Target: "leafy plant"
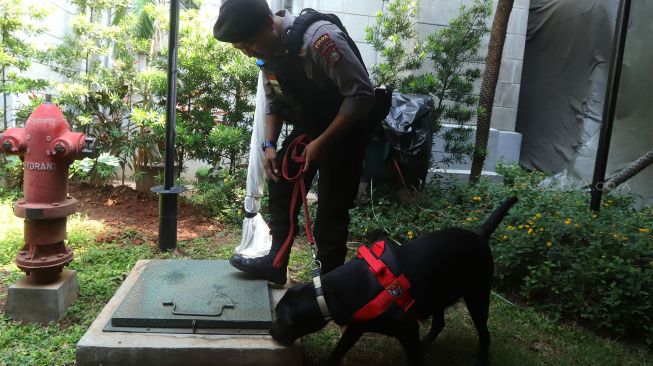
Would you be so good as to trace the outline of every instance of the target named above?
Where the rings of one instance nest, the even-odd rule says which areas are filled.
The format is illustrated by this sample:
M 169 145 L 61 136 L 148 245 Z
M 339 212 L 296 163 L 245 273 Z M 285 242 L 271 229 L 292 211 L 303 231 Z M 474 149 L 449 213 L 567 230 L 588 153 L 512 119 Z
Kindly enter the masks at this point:
M 195 176 L 198 182 L 209 182 L 209 181 L 211 177 L 212 169 L 207 167 L 201 167 L 196 171 Z
M 1 155 L 0 158 L 0 187 L 6 190 L 22 189 L 23 183 L 23 165 L 21 159 L 14 155 L 7 156 Z
M 3 131 L 9 127 L 7 116 L 7 95 L 41 90 L 48 86 L 48 81 L 19 75 L 17 71 L 24 71 L 29 68 L 33 60 L 39 59 L 37 49 L 26 40 L 44 32 L 44 28 L 37 23 L 45 18 L 46 12 L 42 8 L 24 0 L 0 0 L 0 89 L 3 99 L 3 108 L 0 112 L 3 120 Z
M 445 141 L 445 156 L 442 161 L 431 163 L 449 165 L 456 162 L 462 162 L 473 153 L 474 147 L 470 140 L 472 130 L 465 125 L 479 112 L 477 108 L 479 99 L 474 89 L 474 83 L 481 75 L 479 68 L 473 65 L 481 63 L 483 58 L 479 55 L 482 38 L 488 33 L 487 20 L 492 11 L 491 0 L 475 0 L 470 7 L 462 6 L 459 15 L 450 21 L 449 26 L 429 35 L 425 41 L 416 40 L 415 24 L 413 19 L 416 9 L 416 1 L 391 0 L 385 13 L 378 13 L 376 23 L 367 29 L 367 39 L 383 57 L 383 61 L 373 67 L 373 74 L 376 81 L 398 86 L 401 92 L 412 94 L 423 94 L 433 96 L 436 103 L 433 131 Z M 457 126 L 440 133 L 443 123 L 452 123 Z M 425 58 L 429 61 L 426 66 L 427 72 L 413 72 L 421 68 Z
M 412 0 L 394 0 L 389 2 L 386 12 L 379 11 L 376 15 L 376 19 L 373 25 L 366 28 L 366 39 L 383 58 L 384 62 L 374 65 L 372 70 L 374 85 L 386 85 L 394 88 L 398 88 L 404 85 L 408 72 L 416 70 L 420 68 L 425 55 L 423 51 L 423 43 L 417 37 L 414 19 L 416 14 L 417 2 Z
M 143 100 L 142 96 L 138 95 L 136 85 L 140 55 L 147 54 L 150 42 L 134 36 L 138 18 L 132 14 L 122 17 L 120 21 L 113 22 L 116 16 L 129 5 L 125 0 L 109 0 L 107 1 L 73 1 L 78 11 L 70 20 L 71 33 L 63 38 L 62 42 L 48 51 L 48 62 L 51 68 L 65 77 L 67 81 L 56 84 L 57 97 L 56 102 L 64 108 L 64 112 L 73 129 L 85 131 L 96 136 L 102 151 L 119 158 L 123 167 L 133 159 L 135 152 L 129 140 L 137 128 L 131 121 L 132 107 L 135 100 Z M 113 55 L 111 62 L 104 62 L 107 54 Z
M 252 97 L 256 90 L 258 70 L 253 60 L 244 55 L 229 44 L 218 42 L 201 25 L 200 13 L 196 10 L 188 10 L 182 13 L 179 47 L 179 78 L 177 116 L 177 165 L 182 166 L 184 160 L 188 157 L 205 161 L 216 168 L 223 162 L 227 164 L 231 174 L 235 173 L 248 149 L 253 111 Z M 160 90 L 158 96 L 163 104 L 166 97 L 164 91 Z M 166 63 L 157 63 L 160 70 L 164 69 Z
M 217 175 L 216 182 L 198 182 L 195 191 L 184 197 L 187 202 L 201 210 L 206 215 L 216 217 L 226 222 L 233 224 L 239 224 L 242 220 L 242 203 L 245 193 L 246 171 L 241 169 L 234 174 L 229 173 L 227 169 L 221 169 Z
M 103 153 L 96 159 L 85 158 L 81 160 L 76 160 L 70 167 L 70 178 L 83 182 L 96 187 L 100 187 L 109 184 L 117 175 L 117 169 L 120 165 L 120 159 L 117 158 L 106 153 Z

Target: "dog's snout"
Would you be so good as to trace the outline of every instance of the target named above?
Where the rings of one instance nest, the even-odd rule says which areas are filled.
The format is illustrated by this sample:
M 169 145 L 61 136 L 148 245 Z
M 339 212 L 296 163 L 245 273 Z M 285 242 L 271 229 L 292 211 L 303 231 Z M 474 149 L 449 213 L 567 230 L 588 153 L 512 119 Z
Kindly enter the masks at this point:
M 294 340 L 289 338 L 289 337 L 283 335 L 283 332 L 279 329 L 279 325 L 277 321 L 275 321 L 272 325 L 271 329 L 270 330 L 270 334 L 274 340 L 280 343 L 285 346 L 290 346 L 293 344 Z

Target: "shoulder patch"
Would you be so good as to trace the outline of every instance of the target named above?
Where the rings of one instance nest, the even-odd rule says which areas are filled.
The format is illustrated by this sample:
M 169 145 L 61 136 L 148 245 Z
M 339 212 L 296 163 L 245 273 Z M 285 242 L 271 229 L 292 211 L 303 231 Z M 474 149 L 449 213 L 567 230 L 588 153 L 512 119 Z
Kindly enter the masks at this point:
M 327 59 L 328 63 L 332 66 L 334 66 L 340 61 L 341 57 L 341 53 L 335 47 L 325 56 Z
M 315 50 L 320 50 L 325 44 L 330 42 L 331 40 L 327 32 L 319 37 L 317 39 L 314 43 L 313 46 Z
M 340 60 L 342 56 L 340 51 L 338 49 L 336 44 L 330 37 L 328 33 L 324 33 L 324 34 L 317 38 L 313 45 L 314 52 L 322 56 L 327 62 L 331 66 L 335 66 Z

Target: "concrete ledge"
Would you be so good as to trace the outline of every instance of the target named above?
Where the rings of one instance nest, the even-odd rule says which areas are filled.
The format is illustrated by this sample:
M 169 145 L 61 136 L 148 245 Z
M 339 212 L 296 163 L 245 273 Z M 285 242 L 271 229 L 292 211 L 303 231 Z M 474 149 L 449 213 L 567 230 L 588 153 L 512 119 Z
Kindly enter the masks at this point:
M 489 132 L 487 148 L 488 155 L 485 160 L 483 168 L 486 172 L 495 172 L 497 164 L 500 162 L 519 164 L 522 136 L 520 133 L 509 131 L 504 131 L 491 128 Z M 434 135 L 432 149 L 432 157 L 434 162 L 440 162 L 451 156 L 445 150 L 445 142 L 441 136 L 447 131 L 458 128 L 458 125 L 448 124 L 443 124 L 442 129 L 438 135 Z M 472 161 L 471 157 L 467 157 L 461 162 L 452 163 L 445 169 L 449 171 L 466 170 L 470 170 Z M 476 130 L 476 126 L 465 126 L 463 127 L 470 130 L 469 142 L 473 144 L 475 140 Z
M 78 291 L 78 284 L 76 272 L 71 270 L 63 270 L 58 280 L 51 284 L 36 284 L 32 283 L 28 276 L 22 277 L 14 284 L 9 287 L 5 309 L 5 315 L 14 320 L 33 323 L 41 323 L 46 324 L 52 321 L 58 320 L 64 317 L 66 310 L 77 297 Z
M 144 269 L 151 261 L 139 260 L 126 279 L 78 343 L 76 365 L 81 366 L 132 366 L 151 365 L 162 366 L 185 365 L 192 366 L 215 365 L 302 365 L 302 351 L 299 342 L 290 347 L 285 347 L 277 343 L 268 335 L 216 335 L 104 332 L 103 330 L 116 309 L 139 278 Z M 272 290 L 273 306 L 277 303 L 286 289 Z
M 469 179 L 470 174 L 470 170 L 458 169 L 430 169 L 427 175 L 427 183 L 434 179 L 435 176 L 457 181 L 463 183 L 467 183 Z M 503 176 L 495 172 L 487 171 L 482 171 L 481 175 L 481 179 L 487 179 L 493 182 L 499 183 L 503 182 Z

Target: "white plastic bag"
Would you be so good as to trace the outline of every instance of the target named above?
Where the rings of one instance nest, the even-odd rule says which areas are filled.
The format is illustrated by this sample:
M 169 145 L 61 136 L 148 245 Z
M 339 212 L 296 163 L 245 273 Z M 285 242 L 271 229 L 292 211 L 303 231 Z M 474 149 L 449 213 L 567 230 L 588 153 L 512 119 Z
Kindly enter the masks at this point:
M 257 213 L 253 218 L 246 218 L 243 220 L 242 233 L 242 237 L 240 245 L 235 249 L 235 253 L 251 258 L 262 256 L 268 254 L 271 246 L 271 237 L 269 233 L 269 229 L 266 223 L 263 219 L 261 215 Z
M 256 214 L 255 217 L 243 219 L 242 236 L 241 241 L 239 246 L 235 248 L 235 253 L 247 257 L 256 257 L 265 255 L 269 252 L 271 245 L 271 237 L 269 233 L 269 227 L 258 212 L 260 209 L 260 199 L 262 195 L 265 181 L 265 176 L 263 166 L 263 154 L 261 145 L 265 138 L 265 93 L 263 89 L 263 75 L 259 72 L 259 77 L 257 90 L 256 107 L 254 116 L 252 136 L 250 142 L 250 149 L 248 167 L 246 194 L 244 205 L 246 212 Z

